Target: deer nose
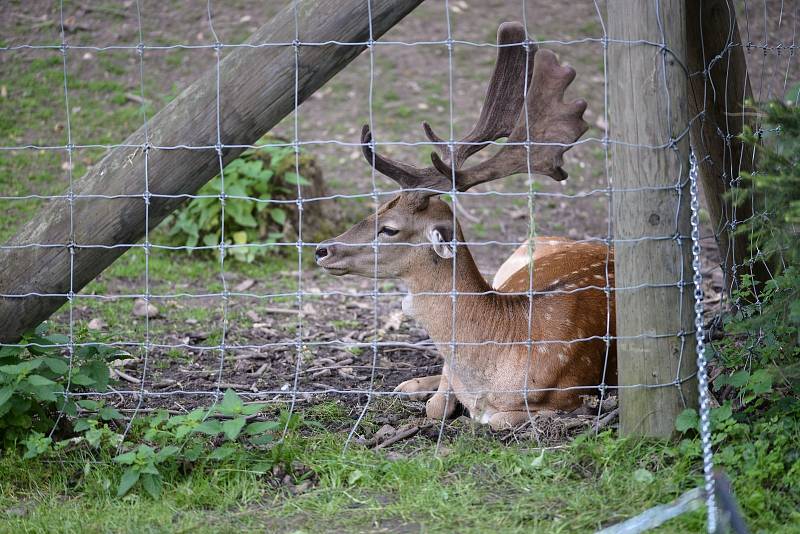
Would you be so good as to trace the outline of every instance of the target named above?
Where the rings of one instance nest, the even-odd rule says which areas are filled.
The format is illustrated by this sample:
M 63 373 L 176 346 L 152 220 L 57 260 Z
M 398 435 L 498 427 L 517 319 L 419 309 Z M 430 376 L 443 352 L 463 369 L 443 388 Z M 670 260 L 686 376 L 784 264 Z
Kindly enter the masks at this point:
M 315 257 L 317 264 L 323 259 L 328 256 L 332 254 L 332 246 L 324 243 L 318 245 L 315 251 Z

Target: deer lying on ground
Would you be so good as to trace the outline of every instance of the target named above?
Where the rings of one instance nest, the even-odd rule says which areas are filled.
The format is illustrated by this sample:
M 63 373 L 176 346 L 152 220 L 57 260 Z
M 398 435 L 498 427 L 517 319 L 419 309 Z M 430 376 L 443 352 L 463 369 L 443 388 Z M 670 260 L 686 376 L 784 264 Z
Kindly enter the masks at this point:
M 592 394 L 600 384 L 616 384 L 616 353 L 613 341 L 607 346 L 605 339 L 615 336 L 613 288 L 613 253 L 606 245 L 553 238 L 541 238 L 523 246 L 508 259 L 490 286 L 480 273 L 467 246 L 449 205 L 436 196 L 450 190 L 465 191 L 478 184 L 529 171 L 562 180 L 568 177 L 561 167 L 563 154 L 588 128 L 582 117 L 586 104 L 580 99 L 566 104 L 561 100 L 576 71 L 560 64 L 552 51 L 503 45 L 523 42 L 525 32 L 519 23 L 504 23 L 498 31 L 498 57 L 478 123 L 450 152 L 427 123 L 422 123 L 426 133 L 443 155 L 430 154 L 434 166 L 420 169 L 374 153 L 370 129 L 365 125 L 361 139 L 364 156 L 376 170 L 396 181 L 404 190 L 374 213 L 334 239 L 321 243 L 316 250 L 317 263 L 330 274 L 402 279 L 410 292 L 402 308 L 426 328 L 444 359 L 442 375 L 406 380 L 395 389 L 412 397 L 433 393 L 425 406 L 428 418 L 450 417 L 459 401 L 473 418 L 496 429 L 514 427 L 529 419 L 531 410 L 575 410 L 582 405 L 581 395 Z M 465 169 L 465 160 L 491 142 L 506 137 L 508 141 L 490 159 Z M 534 142 L 529 158 L 523 143 L 528 139 Z

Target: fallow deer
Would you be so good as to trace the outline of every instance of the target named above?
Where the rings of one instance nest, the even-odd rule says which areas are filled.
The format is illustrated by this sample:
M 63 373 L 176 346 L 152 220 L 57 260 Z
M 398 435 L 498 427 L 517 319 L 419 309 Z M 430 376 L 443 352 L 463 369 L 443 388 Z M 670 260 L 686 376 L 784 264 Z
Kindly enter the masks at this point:
M 541 237 L 517 250 L 498 272 L 492 288 L 479 272 L 449 205 L 436 196 L 443 192 L 468 190 L 475 185 L 518 173 L 532 172 L 563 180 L 568 176 L 562 168 L 562 155 L 586 130 L 584 101 L 563 102 L 564 92 L 576 75 L 572 67 L 560 65 L 553 52 L 523 44 L 525 33 L 520 23 L 504 23 L 499 27 L 497 60 L 477 125 L 460 141 L 449 147 L 423 122 L 423 129 L 442 155 L 431 154 L 433 167 L 419 168 L 376 154 L 369 127 L 363 126 L 361 140 L 364 156 L 375 169 L 398 183 L 404 190 L 340 236 L 320 244 L 316 251 L 317 263 L 330 274 L 402 279 L 410 290 L 402 308 L 424 326 L 445 359 L 441 375 L 403 381 L 395 390 L 414 397 L 434 393 L 425 406 L 428 418 L 450 417 L 456 407 L 453 396 L 467 409 L 471 417 L 496 429 L 517 426 L 539 410 L 572 410 L 582 405 L 580 396 L 596 392 L 599 384 L 616 385 L 616 355 L 614 343 L 613 252 L 604 244 Z M 491 142 L 504 138 L 508 139 L 492 157 L 469 168 L 461 168 L 466 159 Z

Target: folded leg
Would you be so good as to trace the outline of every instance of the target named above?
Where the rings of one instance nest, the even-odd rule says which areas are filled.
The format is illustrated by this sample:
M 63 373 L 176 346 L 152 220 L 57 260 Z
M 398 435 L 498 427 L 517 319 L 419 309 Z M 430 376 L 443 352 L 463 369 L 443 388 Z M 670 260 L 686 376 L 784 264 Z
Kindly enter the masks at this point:
M 448 418 L 452 416 L 457 406 L 458 402 L 454 392 L 451 390 L 448 391 L 449 385 L 447 375 L 442 373 L 437 392 L 426 402 L 426 414 L 429 419 L 437 419 Z
M 395 392 L 405 393 L 401 398 L 407 398 L 411 400 L 425 400 L 431 398 L 438 389 L 441 381 L 442 375 L 434 375 L 432 376 L 414 378 L 403 382 L 394 389 Z

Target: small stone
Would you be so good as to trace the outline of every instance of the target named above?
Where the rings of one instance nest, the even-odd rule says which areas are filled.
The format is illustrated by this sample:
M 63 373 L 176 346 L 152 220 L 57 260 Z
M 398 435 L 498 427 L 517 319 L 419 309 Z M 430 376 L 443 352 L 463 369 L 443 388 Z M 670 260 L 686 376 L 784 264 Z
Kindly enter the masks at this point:
M 102 330 L 107 327 L 107 323 L 99 318 L 94 318 L 89 322 L 87 326 L 89 330 L 97 331 Z
M 143 317 L 154 318 L 159 315 L 159 311 L 157 307 L 151 303 L 147 303 L 142 299 L 137 299 L 134 303 L 133 312 L 134 316 Z

